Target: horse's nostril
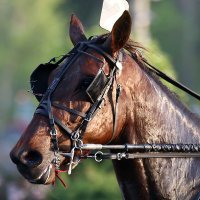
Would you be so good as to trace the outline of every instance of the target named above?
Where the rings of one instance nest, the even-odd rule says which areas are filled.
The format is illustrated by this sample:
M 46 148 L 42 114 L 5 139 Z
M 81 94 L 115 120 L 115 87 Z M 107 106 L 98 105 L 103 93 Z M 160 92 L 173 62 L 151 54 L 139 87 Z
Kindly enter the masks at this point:
M 20 161 L 18 157 L 14 151 L 11 151 L 10 153 L 10 157 L 13 163 L 18 164 L 20 163 Z
M 41 164 L 42 162 L 42 157 L 41 153 L 35 150 L 31 150 L 29 151 L 25 151 L 21 154 L 20 159 L 21 163 L 29 167 L 35 167 Z

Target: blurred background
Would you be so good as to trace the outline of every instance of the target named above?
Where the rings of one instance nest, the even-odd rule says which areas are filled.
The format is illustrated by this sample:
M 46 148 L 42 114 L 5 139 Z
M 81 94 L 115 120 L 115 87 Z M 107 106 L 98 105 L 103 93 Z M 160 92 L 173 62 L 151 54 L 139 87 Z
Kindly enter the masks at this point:
M 84 161 L 73 172 L 71 176 L 63 175 L 68 185 L 68 190 L 64 189 L 58 182 L 56 187 L 50 186 L 41 186 L 29 184 L 25 179 L 21 177 L 9 158 L 9 152 L 31 119 L 37 103 L 33 96 L 30 92 L 29 77 L 32 71 L 41 63 L 46 62 L 51 58 L 65 53 L 71 49 L 72 45 L 68 36 L 68 29 L 70 16 L 73 12 L 79 17 L 85 26 L 86 36 L 96 35 L 107 32 L 98 27 L 102 4 L 102 0 L 19 0 L 0 0 L 0 200 L 39 200 L 46 199 L 50 200 L 73 199 L 122 199 L 112 167 L 112 163 L 108 161 L 98 164 L 93 161 Z M 200 80 L 199 76 L 200 72 L 200 0 L 195 0 L 129 0 L 130 6 L 130 10 L 133 20 L 132 38 L 145 46 L 149 50 L 145 54 L 148 60 L 162 70 L 196 91 L 200 94 Z M 197 102 L 186 95 L 175 89 L 187 106 L 191 108 L 194 112 L 199 113 L 200 106 Z

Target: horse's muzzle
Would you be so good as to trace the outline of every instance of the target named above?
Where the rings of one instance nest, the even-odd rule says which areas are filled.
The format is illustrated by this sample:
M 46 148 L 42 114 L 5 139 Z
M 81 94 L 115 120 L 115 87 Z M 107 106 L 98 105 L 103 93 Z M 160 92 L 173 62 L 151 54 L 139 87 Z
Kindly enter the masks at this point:
M 17 165 L 23 165 L 30 168 L 33 168 L 38 166 L 42 163 L 43 159 L 42 155 L 39 151 L 33 150 L 14 151 L 16 150 L 14 148 L 10 153 L 10 157 L 14 164 L 15 163 Z

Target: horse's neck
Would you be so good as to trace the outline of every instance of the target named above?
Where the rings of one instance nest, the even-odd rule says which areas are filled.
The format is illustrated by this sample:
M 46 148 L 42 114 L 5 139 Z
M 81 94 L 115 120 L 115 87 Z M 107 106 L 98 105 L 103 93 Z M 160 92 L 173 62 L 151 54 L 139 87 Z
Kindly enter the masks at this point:
M 188 110 L 163 86 L 145 71 L 138 67 L 137 69 L 132 72 L 132 88 L 125 92 L 131 94 L 130 101 L 128 104 L 128 114 L 129 118 L 124 129 L 120 139 L 120 143 L 133 143 L 131 144 L 140 143 L 200 143 L 200 136 L 199 132 L 200 128 L 200 120 Z M 140 160 L 125 160 L 113 162 L 119 184 L 125 199 L 160 199 L 167 194 L 172 198 L 175 194 L 170 193 L 170 189 L 166 187 L 166 189 L 160 186 L 166 184 L 163 182 L 174 178 L 167 176 L 165 170 L 160 172 L 164 176 L 161 181 L 159 174 L 156 178 L 153 167 L 157 167 L 150 163 L 147 164 Z M 188 165 L 183 166 L 183 171 L 188 169 Z M 173 164 L 173 169 L 177 169 L 177 165 Z M 128 80 L 130 75 L 127 74 L 126 79 Z M 182 188 L 179 191 L 183 193 Z M 179 197 L 181 196 L 175 191 Z M 200 176 L 200 173 L 198 174 L 197 177 Z M 191 187 L 187 190 L 190 191 Z M 192 179 L 196 176 L 195 176 L 190 178 Z
M 137 68 L 137 73 L 140 77 L 139 81 L 135 82 L 132 91 L 131 90 L 133 109 L 131 110 L 132 116 L 130 121 L 130 125 L 135 129 L 135 135 L 132 141 L 128 141 L 132 143 L 136 142 L 149 143 L 196 143 L 200 141 L 200 136 L 199 132 L 200 128 L 200 118 L 195 115 L 188 110 L 165 86 L 163 86 L 161 82 L 157 80 L 145 70 Z

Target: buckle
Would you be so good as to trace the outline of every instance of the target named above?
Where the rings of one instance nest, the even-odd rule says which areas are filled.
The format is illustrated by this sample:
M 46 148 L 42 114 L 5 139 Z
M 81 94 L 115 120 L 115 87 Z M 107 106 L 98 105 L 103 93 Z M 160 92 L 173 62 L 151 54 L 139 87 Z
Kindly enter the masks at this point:
M 91 115 L 92 117 L 92 113 L 88 113 L 86 117 L 85 116 L 85 121 L 90 122 L 92 118 Z
M 119 52 L 118 57 L 116 64 L 116 68 L 117 67 L 119 71 L 121 71 L 123 67 L 122 64 L 123 56 L 122 52 Z
M 119 71 L 121 71 L 123 66 L 122 67 L 122 63 L 118 60 L 117 59 L 116 66 Z

